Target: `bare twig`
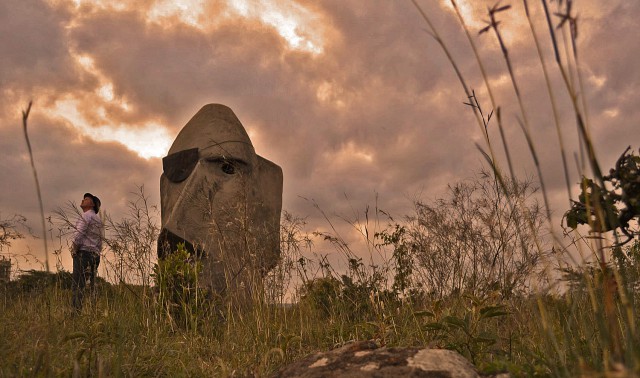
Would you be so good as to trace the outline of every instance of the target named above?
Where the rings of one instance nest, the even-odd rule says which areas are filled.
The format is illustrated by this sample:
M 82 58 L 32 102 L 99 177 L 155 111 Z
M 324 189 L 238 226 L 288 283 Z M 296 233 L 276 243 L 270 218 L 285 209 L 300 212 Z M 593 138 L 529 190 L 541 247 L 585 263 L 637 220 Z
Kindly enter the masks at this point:
M 48 273 L 50 270 L 49 266 L 48 251 L 47 238 L 45 224 L 45 218 L 41 193 L 37 172 L 35 167 L 32 149 L 28 135 L 27 128 L 27 122 L 30 112 L 32 105 L 32 101 L 30 101 L 26 111 L 22 110 L 23 128 L 24 134 L 29 154 L 32 171 L 34 176 L 37 193 L 41 215 L 42 225 L 43 240 L 44 244 L 45 256 L 45 266 Z

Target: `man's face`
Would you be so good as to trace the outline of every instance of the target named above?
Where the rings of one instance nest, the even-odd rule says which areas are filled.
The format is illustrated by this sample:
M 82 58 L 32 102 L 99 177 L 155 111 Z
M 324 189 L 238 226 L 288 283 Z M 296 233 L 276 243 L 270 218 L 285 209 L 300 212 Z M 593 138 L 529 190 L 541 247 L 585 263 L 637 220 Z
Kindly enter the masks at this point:
M 161 194 L 162 232 L 159 243 L 159 256 L 175 251 L 178 242 L 185 242 L 189 249 L 204 255 L 210 279 L 215 282 L 217 274 L 225 275 L 216 264 L 236 265 L 232 270 L 246 263 L 241 261 L 248 252 L 259 256 L 258 261 L 269 254 L 269 260 L 279 253 L 279 220 L 281 208 L 282 172 L 278 166 L 256 155 L 246 132 L 231 110 L 219 105 L 208 105 L 199 111 L 181 131 L 163 161 L 164 172 L 161 178 Z M 272 262 L 258 263 L 272 266 Z
M 94 203 L 92 198 L 87 196 L 82 199 L 80 207 L 83 209 L 89 209 L 94 207 Z

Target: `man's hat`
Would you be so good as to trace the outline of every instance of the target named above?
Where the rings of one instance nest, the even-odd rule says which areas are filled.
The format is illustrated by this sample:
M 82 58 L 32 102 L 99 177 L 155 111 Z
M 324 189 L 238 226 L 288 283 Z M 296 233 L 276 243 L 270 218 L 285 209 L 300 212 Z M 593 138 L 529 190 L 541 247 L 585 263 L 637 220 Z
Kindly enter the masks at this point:
M 98 197 L 93 195 L 90 193 L 85 193 L 83 197 L 83 198 L 87 197 L 91 198 L 94 204 L 93 210 L 94 210 L 96 214 L 98 213 L 101 205 L 101 203 Z

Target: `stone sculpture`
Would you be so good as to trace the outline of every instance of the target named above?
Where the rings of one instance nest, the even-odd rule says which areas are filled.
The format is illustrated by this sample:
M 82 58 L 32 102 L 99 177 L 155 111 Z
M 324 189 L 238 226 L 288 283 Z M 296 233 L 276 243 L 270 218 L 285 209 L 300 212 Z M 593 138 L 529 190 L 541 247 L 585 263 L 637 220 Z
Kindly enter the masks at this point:
M 202 262 L 201 283 L 219 294 L 243 287 L 251 286 L 251 281 L 274 267 L 279 257 L 279 234 L 283 179 L 281 167 L 257 155 L 244 127 L 230 108 L 219 104 L 208 104 L 198 111 L 178 134 L 163 162 L 163 173 L 160 180 L 162 228 L 158 242 L 158 257 L 162 258 L 176 249 L 180 242 Z

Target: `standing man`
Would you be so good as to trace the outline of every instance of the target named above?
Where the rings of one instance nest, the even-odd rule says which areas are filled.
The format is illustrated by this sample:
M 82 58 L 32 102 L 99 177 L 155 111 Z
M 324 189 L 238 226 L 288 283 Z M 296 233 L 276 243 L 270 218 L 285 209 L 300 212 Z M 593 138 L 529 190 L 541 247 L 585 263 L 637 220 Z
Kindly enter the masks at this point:
M 71 251 L 73 259 L 73 307 L 77 314 L 81 311 L 87 281 L 89 281 L 89 291 L 93 292 L 95 285 L 96 273 L 100 260 L 100 255 L 102 248 L 102 233 L 103 225 L 102 221 L 98 215 L 101 203 L 99 198 L 89 193 L 85 193 L 80 206 L 83 212 L 76 224 L 72 242 Z

